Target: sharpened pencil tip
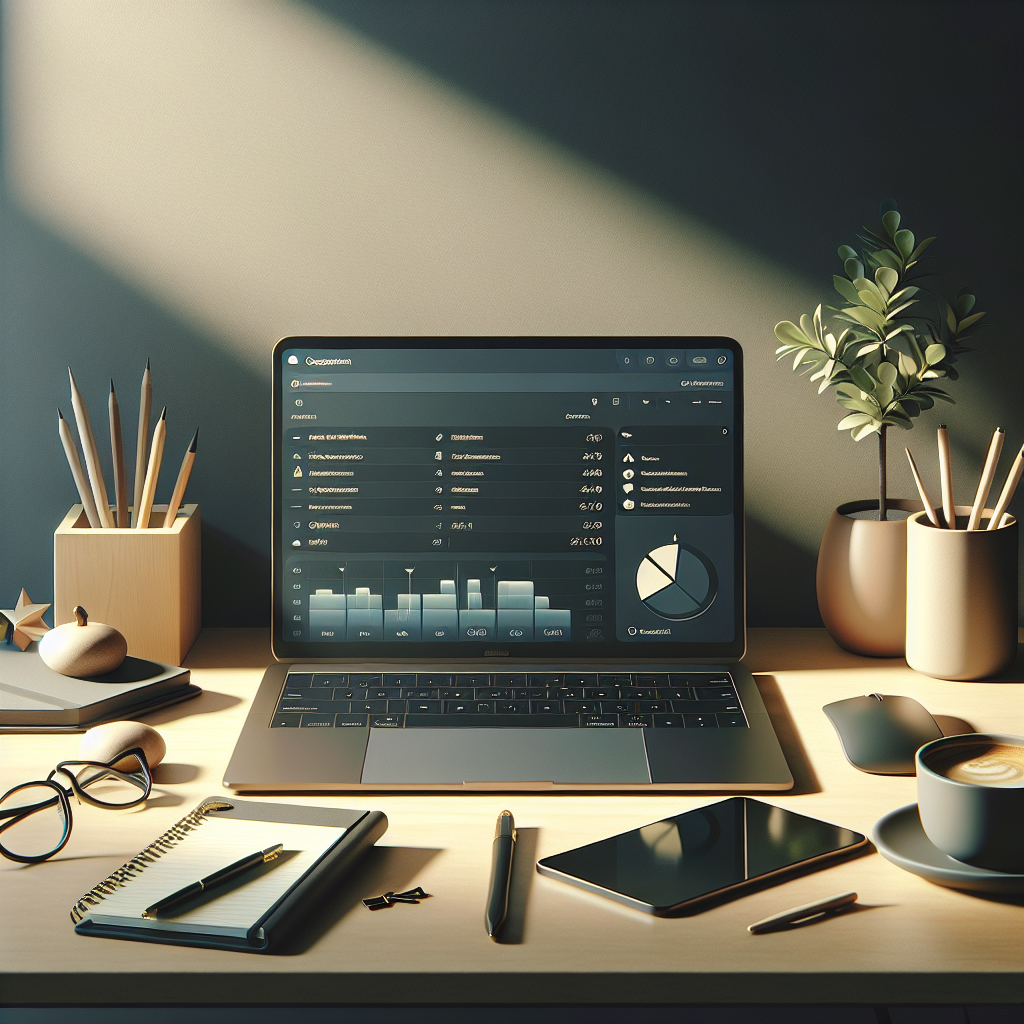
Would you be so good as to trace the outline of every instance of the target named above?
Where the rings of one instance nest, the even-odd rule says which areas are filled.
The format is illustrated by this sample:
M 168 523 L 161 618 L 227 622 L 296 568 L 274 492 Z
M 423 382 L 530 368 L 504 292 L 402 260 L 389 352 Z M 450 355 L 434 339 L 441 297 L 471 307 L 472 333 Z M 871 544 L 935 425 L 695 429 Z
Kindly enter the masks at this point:
M 943 430 L 947 429 L 947 428 L 946 424 L 942 423 L 941 425 L 940 423 L 938 429 Z
M 59 420 L 63 421 L 64 419 L 60 408 L 59 407 L 57 408 Z
M 998 433 L 1002 433 L 1004 432 L 1004 428 L 1000 426 L 996 428 L 996 432 Z
M 165 420 L 166 418 L 166 414 L 167 410 L 165 405 L 162 410 L 160 418 L 160 420 Z
M 147 359 L 146 370 L 149 371 L 150 369 L 150 359 L 148 356 Z
M 195 453 L 197 449 L 197 442 L 199 430 L 198 431 L 198 427 L 188 447 L 188 452 Z

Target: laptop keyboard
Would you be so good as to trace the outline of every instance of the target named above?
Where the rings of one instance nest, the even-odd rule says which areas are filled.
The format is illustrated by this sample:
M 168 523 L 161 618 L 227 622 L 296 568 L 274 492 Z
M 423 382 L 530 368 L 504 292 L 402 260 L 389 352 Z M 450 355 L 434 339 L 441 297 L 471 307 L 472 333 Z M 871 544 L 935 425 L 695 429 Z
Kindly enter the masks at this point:
M 288 673 L 271 727 L 282 728 L 333 728 L 356 727 L 387 728 L 473 727 L 606 728 L 682 728 L 695 729 L 748 727 L 731 675 L 720 670 L 706 673 L 520 673 L 462 674 L 406 673 L 402 674 Z

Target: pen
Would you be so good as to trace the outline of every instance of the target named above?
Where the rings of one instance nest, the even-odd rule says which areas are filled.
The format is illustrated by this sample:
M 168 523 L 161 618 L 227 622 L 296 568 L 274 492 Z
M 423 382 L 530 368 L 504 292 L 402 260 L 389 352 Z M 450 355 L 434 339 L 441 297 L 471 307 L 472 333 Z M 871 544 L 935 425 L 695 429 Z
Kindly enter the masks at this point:
M 956 529 L 956 515 L 952 480 L 951 461 L 947 428 L 945 424 L 940 424 L 937 432 L 942 508 L 947 528 Z
M 166 433 L 166 407 L 164 407 L 153 434 L 152 446 L 140 506 L 136 509 L 137 517 L 134 528 L 147 529 L 149 525 L 161 463 Z
M 164 527 L 173 527 L 194 462 L 197 447 L 198 429 L 197 429 L 184 456 L 164 519 Z
M 1015 459 L 995 507 L 987 528 L 990 531 L 998 528 L 1016 489 L 1024 469 L 1024 446 Z
M 488 901 L 485 917 L 485 926 L 488 934 L 492 939 L 496 937 L 504 922 L 507 911 L 514 849 L 516 840 L 514 820 L 511 812 L 504 810 L 498 816 L 492 848 L 492 867 Z
M 90 527 L 98 529 L 101 525 L 92 494 L 82 469 L 73 438 L 69 426 L 58 407 L 59 427 L 59 435 Z
M 936 515 L 922 480 L 917 469 L 915 461 L 909 448 L 905 448 L 906 453 L 909 461 L 913 476 L 928 518 L 931 523 L 938 528 L 941 525 Z
M 149 358 L 141 383 L 139 417 L 138 422 L 133 507 L 132 526 L 136 526 L 141 505 L 147 459 L 148 429 L 152 399 L 152 384 Z
M 91 428 L 87 408 L 69 367 L 69 374 L 73 407 L 89 479 L 93 494 L 100 525 L 105 528 L 114 528 L 114 520 L 108 505 L 107 496 L 97 448 Z
M 261 851 L 256 852 L 233 863 L 169 895 L 146 909 L 141 916 L 145 918 L 153 918 L 162 913 L 188 902 L 201 893 L 220 887 L 242 874 L 261 864 L 276 859 L 283 849 L 283 844 L 278 844 Z
M 1002 427 L 998 427 L 992 437 L 967 527 L 968 530 L 975 530 L 979 528 L 981 518 L 994 476 L 1004 439 L 1004 432 Z
M 781 925 L 793 923 L 829 913 L 856 902 L 858 896 L 857 892 L 850 891 L 791 909 L 769 917 L 750 925 L 747 929 L 752 935 L 771 930 Z
M 118 403 L 114 388 L 113 380 L 111 378 L 108 405 L 111 448 L 115 487 L 116 523 L 117 528 L 127 528 L 129 524 L 128 515 L 124 455 L 123 447 L 121 421 Z

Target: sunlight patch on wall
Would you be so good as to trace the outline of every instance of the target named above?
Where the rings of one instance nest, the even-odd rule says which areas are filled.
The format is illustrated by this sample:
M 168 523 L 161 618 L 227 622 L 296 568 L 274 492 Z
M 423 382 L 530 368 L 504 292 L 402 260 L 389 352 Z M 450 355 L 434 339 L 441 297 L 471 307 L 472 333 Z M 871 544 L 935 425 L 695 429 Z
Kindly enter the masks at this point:
M 748 370 L 747 494 L 749 510 L 793 541 L 815 550 L 829 506 L 873 493 L 873 456 L 835 431 L 838 409 L 773 362 L 774 321 L 812 308 L 821 297 L 775 265 L 645 195 L 303 6 L 276 0 L 176 0 L 172 4 L 119 0 L 10 0 L 7 13 L 7 161 L 16 195 L 29 211 L 102 264 L 226 346 L 241 361 L 269 377 L 269 348 L 284 334 L 402 335 L 715 334 L 733 336 L 745 346 Z M 912 492 L 894 455 L 895 493 Z

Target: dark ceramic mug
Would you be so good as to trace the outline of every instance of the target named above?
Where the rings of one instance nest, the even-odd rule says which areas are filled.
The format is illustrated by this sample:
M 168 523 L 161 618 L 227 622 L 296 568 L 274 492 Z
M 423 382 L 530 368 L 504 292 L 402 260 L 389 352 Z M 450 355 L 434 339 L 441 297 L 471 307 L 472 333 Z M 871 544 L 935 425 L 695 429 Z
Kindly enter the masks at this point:
M 1024 873 L 1024 737 L 998 734 L 966 734 L 940 738 L 924 745 L 917 751 L 916 758 L 919 814 L 923 829 L 933 845 L 955 859 L 974 866 L 1010 873 Z

